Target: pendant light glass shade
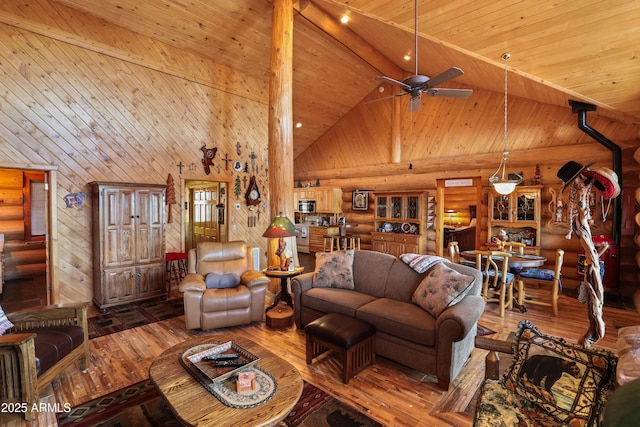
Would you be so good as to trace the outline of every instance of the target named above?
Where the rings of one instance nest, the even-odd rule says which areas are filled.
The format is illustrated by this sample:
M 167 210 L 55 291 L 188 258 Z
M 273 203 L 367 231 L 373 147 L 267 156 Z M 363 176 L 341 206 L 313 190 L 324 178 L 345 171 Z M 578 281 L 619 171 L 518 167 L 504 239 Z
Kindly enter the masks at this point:
M 502 159 L 496 172 L 488 178 L 490 182 L 498 194 L 507 195 L 514 191 L 516 186 L 523 181 L 523 177 L 517 173 L 508 173 L 507 168 L 509 153 L 507 150 L 507 120 L 508 92 L 507 79 L 508 71 L 507 64 L 510 57 L 510 53 L 506 53 L 501 57 L 505 62 L 505 75 L 504 80 L 505 84 L 504 91 L 504 135 L 503 133 L 504 146 Z

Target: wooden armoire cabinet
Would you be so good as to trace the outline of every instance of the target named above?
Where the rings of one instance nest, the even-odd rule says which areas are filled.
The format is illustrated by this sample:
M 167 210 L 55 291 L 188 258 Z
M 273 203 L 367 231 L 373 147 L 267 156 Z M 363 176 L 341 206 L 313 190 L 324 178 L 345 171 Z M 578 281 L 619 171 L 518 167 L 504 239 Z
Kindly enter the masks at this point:
M 165 255 L 165 185 L 106 182 L 91 182 L 92 192 L 93 226 L 94 303 L 102 310 L 114 306 L 165 295 L 167 291 Z

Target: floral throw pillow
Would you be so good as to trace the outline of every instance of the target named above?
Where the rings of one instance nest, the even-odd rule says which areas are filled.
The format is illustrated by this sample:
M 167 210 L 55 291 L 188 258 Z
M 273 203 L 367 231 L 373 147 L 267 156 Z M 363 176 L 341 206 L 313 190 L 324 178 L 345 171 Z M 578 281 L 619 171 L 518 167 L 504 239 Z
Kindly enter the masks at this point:
M 8 319 L 1 306 L 0 307 L 0 335 L 3 335 L 6 331 L 10 329 L 14 326 L 12 322 Z
M 587 426 L 596 425 L 606 402 L 607 396 L 614 386 L 617 357 L 609 351 L 598 349 L 587 349 L 575 344 L 567 343 L 564 339 L 543 335 L 529 320 L 523 320 L 519 323 L 514 346 L 514 362 L 501 380 L 506 388 L 536 404 L 560 422 L 576 426 Z
M 441 262 L 439 262 L 430 269 L 416 289 L 412 297 L 412 302 L 426 311 L 436 318 L 447 308 L 456 304 L 467 294 L 475 277 L 464 275 L 448 267 Z
M 354 289 L 355 287 L 353 275 L 353 268 L 354 250 L 346 250 L 348 251 L 324 252 L 320 252 L 316 253 L 316 262 L 314 274 L 313 285 L 315 287 Z

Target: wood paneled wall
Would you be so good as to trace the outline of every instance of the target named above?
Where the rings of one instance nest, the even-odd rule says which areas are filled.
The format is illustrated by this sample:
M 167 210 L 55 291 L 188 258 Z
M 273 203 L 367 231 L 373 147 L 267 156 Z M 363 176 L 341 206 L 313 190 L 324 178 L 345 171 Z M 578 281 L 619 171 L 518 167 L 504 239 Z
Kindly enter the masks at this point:
M 261 236 L 269 221 L 267 167 L 267 80 L 226 68 L 198 57 L 49 2 L 33 1 L 30 8 L 15 6 L 10 20 L 3 11 L 0 27 L 0 58 L 3 74 L 0 84 L 3 110 L 0 119 L 0 165 L 20 167 L 33 164 L 58 166 L 56 196 L 59 201 L 56 214 L 58 227 L 60 302 L 92 300 L 91 203 L 87 199 L 80 209 L 66 208 L 62 200 L 66 194 L 89 191 L 87 183 L 96 180 L 165 184 L 170 173 L 175 179 L 177 201 L 171 207 L 174 221 L 167 224 L 166 251 L 181 251 L 183 243 L 184 198 L 181 189 L 185 179 L 229 182 L 229 240 L 245 240 L 265 253 L 267 241 Z M 244 202 L 244 192 L 251 174 L 256 174 L 263 199 L 257 224 L 250 228 L 247 218 L 251 215 Z M 202 146 L 217 149 L 210 175 L 204 174 Z M 233 161 L 242 162 L 240 172 L 233 169 Z
M 487 228 L 489 177 L 497 169 L 502 153 L 486 153 L 486 148 L 493 140 L 502 138 L 503 118 L 497 99 L 501 94 L 478 91 L 468 100 L 445 100 L 430 98 L 423 100 L 422 108 L 413 114 L 403 113 L 401 161 L 392 162 L 393 143 L 390 133 L 392 117 L 391 105 L 384 101 L 360 105 L 295 160 L 296 180 L 309 181 L 320 179 L 324 185 L 343 187 L 343 210 L 350 218 L 350 189 L 387 190 L 435 190 L 437 179 L 481 176 L 483 183 L 483 204 L 477 208 L 478 222 L 481 232 L 480 241 L 488 241 Z M 561 188 L 561 182 L 556 176 L 557 170 L 570 159 L 585 164 L 594 162 L 610 168 L 612 164 L 612 152 L 577 128 L 577 118 L 570 108 L 560 108 L 517 98 L 513 103 L 517 106 L 509 113 L 508 146 L 510 153 L 510 170 L 522 171 L 527 185 L 532 181 L 538 164 L 543 192 L 543 225 L 548 221 L 549 187 Z M 623 191 L 634 191 L 639 186 L 638 165 L 632 157 L 640 142 L 636 137 L 639 127 L 588 116 L 589 125 L 623 148 Z M 565 240 L 568 228 L 543 226 L 542 231 L 542 253 L 550 260 L 554 259 L 555 248 L 562 247 L 566 252 L 563 272 L 567 287 L 577 287 L 577 253 L 581 249 L 578 239 Z M 622 236 L 619 291 L 628 296 L 638 289 L 638 268 L 635 261 L 636 247 L 631 236 Z M 610 234 L 611 220 L 611 214 L 603 228 L 594 228 L 594 233 Z M 372 217 L 373 212 L 357 214 L 362 218 Z

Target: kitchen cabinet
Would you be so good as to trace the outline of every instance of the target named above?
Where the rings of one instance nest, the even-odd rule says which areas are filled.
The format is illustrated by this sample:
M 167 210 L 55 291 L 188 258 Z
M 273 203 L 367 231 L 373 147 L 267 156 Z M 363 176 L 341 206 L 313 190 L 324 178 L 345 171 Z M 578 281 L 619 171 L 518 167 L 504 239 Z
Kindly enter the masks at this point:
M 374 232 L 372 232 L 372 250 L 387 253 L 398 256 L 404 253 L 426 253 L 427 226 L 429 225 L 427 212 L 431 212 L 426 205 L 434 200 L 433 195 L 429 196 L 427 192 L 377 192 L 373 194 L 375 199 L 374 222 Z
M 510 195 L 503 195 L 491 190 L 489 196 L 489 208 L 488 231 L 490 239 L 496 237 L 501 230 L 505 230 L 510 241 L 524 242 L 529 248 L 529 252 L 536 252 L 540 246 L 541 198 L 541 186 L 518 186 Z
M 323 252 L 324 248 L 324 237 L 327 233 L 327 227 L 309 226 L 309 251 L 313 253 L 316 252 Z
M 92 182 L 93 232 L 94 302 L 101 310 L 118 305 L 165 295 L 167 291 L 165 276 L 165 225 L 164 221 L 165 203 L 165 185 L 101 182 Z
M 312 200 L 316 201 L 316 213 L 341 213 L 342 193 L 341 187 L 303 187 L 301 188 L 294 188 L 294 209 L 297 211 L 299 200 Z

